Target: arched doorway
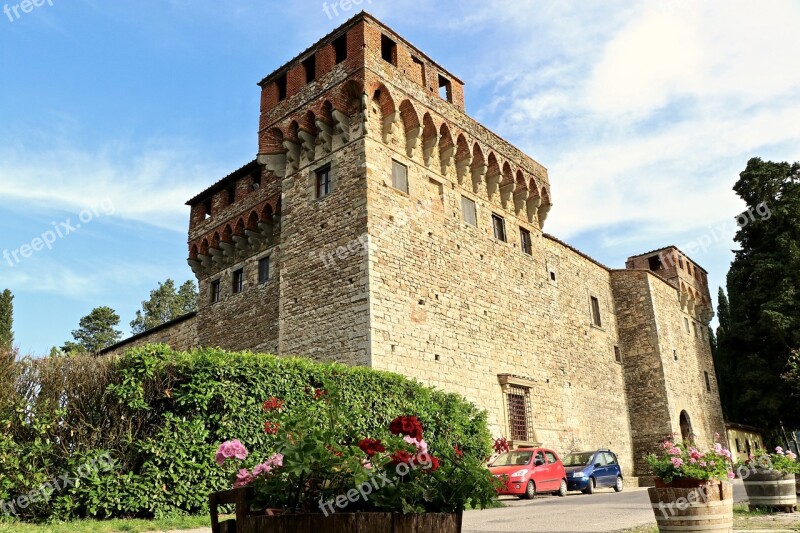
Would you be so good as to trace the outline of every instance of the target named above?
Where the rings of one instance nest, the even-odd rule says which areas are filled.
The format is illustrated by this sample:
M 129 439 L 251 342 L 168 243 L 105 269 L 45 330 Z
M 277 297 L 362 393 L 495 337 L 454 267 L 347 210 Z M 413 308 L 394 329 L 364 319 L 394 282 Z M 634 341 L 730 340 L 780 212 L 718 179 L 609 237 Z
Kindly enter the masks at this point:
M 688 414 L 686 411 L 682 411 L 680 415 L 680 425 L 681 435 L 684 442 L 689 442 L 693 440 L 693 433 L 690 419 Z

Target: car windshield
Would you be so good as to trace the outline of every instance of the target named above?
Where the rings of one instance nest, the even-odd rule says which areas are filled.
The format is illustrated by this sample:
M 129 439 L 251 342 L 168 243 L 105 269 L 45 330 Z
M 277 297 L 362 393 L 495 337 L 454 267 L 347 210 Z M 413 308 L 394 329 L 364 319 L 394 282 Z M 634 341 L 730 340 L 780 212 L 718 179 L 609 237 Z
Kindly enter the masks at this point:
M 504 466 L 527 465 L 531 462 L 533 451 L 522 452 L 516 451 L 507 453 L 500 456 L 493 462 L 491 466 Z
M 587 452 L 585 453 L 574 453 L 567 456 L 563 461 L 564 466 L 584 466 L 589 465 L 594 455 L 594 452 Z

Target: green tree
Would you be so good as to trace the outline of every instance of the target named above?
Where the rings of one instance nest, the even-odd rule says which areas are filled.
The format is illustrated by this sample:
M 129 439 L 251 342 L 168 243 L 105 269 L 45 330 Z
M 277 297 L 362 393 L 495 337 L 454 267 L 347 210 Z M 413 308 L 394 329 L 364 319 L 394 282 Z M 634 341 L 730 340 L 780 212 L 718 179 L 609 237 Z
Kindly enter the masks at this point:
M 717 374 L 721 401 L 724 415 L 726 420 L 737 420 L 736 402 L 737 381 L 732 358 L 736 354 L 730 342 L 730 308 L 728 298 L 721 286 L 718 291 L 718 298 L 717 313 L 719 324 L 716 335 L 710 329 L 712 353 Z
M 95 354 L 101 350 L 119 341 L 122 334 L 116 328 L 120 322 L 120 317 L 114 310 L 108 307 L 99 307 L 92 310 L 90 314 L 82 318 L 79 323 L 79 329 L 73 331 L 72 335 L 76 342 L 67 342 L 62 349 L 65 353 L 72 355 L 83 353 Z
M 12 353 L 13 348 L 14 339 L 13 330 L 13 295 L 10 290 L 6 289 L 0 295 L 0 355 Z
M 136 317 L 130 324 L 133 334 L 142 333 L 191 312 L 196 311 L 198 294 L 195 283 L 191 280 L 187 281 L 176 290 L 175 283 L 172 279 L 167 279 L 164 283 L 160 283 L 157 289 L 151 291 L 149 300 L 142 302 L 142 310 L 136 311 Z
M 735 240 L 739 246 L 727 278 L 727 286 L 730 303 L 728 324 L 724 331 L 725 345 L 720 334 L 720 356 L 730 364 L 732 377 L 727 384 L 734 392 L 732 412 L 740 422 L 777 428 L 781 420 L 792 426 L 800 425 L 800 411 L 791 397 L 788 382 L 780 378 L 788 371 L 791 352 L 800 347 L 800 164 L 768 162 L 755 158 L 750 160 L 734 187 L 735 192 L 746 202 L 747 211 L 738 217 L 739 228 Z

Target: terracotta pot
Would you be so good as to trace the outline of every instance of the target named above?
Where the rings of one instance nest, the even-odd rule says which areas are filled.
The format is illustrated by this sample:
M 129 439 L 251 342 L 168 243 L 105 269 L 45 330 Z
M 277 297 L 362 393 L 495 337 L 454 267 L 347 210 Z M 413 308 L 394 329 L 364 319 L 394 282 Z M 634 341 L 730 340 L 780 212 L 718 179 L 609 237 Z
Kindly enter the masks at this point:
M 754 469 L 747 476 L 743 476 L 745 488 L 747 493 L 750 508 L 765 507 L 787 512 L 793 512 L 797 505 L 797 483 L 795 475 L 772 470 Z
M 733 493 L 732 484 L 719 481 L 705 481 L 681 479 L 678 483 L 660 483 L 660 487 L 649 488 L 648 492 L 660 532 L 733 532 Z

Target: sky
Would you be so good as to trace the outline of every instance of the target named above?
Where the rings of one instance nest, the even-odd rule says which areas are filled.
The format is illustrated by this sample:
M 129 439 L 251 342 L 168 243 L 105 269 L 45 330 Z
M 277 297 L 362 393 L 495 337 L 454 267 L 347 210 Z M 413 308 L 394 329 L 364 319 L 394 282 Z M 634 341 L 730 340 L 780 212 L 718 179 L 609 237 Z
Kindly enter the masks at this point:
M 745 207 L 731 189 L 750 157 L 784 161 L 800 160 L 800 4 L 795 0 L 600 0 L 456 0 L 267 1 L 153 0 L 106 2 L 95 0 L 41 0 L 26 13 L 18 1 L 0 2 L 0 102 L 0 252 L 0 287 L 15 292 L 15 337 L 23 353 L 41 355 L 69 340 L 80 319 L 97 306 L 108 305 L 120 313 L 123 333 L 149 292 L 168 277 L 179 283 L 194 277 L 186 264 L 187 200 L 256 156 L 259 101 L 257 82 L 363 8 L 374 14 L 466 83 L 466 112 L 548 167 L 554 205 L 544 229 L 613 268 L 623 268 L 627 257 L 674 243 L 708 271 L 714 300 L 732 259 L 735 218 Z

